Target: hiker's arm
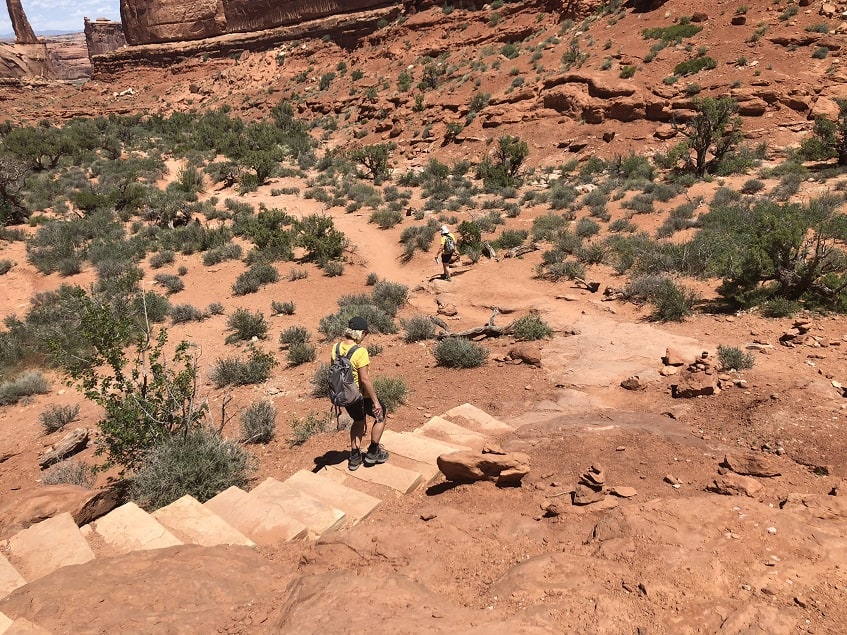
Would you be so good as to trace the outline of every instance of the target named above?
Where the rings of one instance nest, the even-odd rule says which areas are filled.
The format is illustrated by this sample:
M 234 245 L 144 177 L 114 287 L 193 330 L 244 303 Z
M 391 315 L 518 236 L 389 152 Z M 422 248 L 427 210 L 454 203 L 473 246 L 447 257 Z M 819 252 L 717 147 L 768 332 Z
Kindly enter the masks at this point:
M 364 396 L 368 397 L 373 401 L 375 415 L 381 408 L 369 374 L 369 366 L 363 366 L 358 369 L 360 387 Z
M 435 258 L 437 261 L 439 256 L 442 252 L 444 244 L 443 241 L 439 241 L 439 246 L 435 254 Z

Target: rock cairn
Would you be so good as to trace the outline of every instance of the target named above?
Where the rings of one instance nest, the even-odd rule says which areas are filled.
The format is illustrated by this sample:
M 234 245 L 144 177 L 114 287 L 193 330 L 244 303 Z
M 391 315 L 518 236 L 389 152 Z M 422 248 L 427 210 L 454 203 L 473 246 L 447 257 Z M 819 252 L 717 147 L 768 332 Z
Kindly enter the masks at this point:
M 817 326 L 811 320 L 805 319 L 799 319 L 794 321 L 791 328 L 782 335 L 779 339 L 781 345 L 791 348 L 799 346 L 806 346 L 816 348 L 823 348 L 833 346 L 838 346 L 842 343 L 837 340 L 830 340 L 823 336 L 814 335 L 810 332 Z
M 606 495 L 605 490 L 606 476 L 605 471 L 600 464 L 592 464 L 579 478 L 573 496 L 573 505 L 585 505 L 602 501 Z

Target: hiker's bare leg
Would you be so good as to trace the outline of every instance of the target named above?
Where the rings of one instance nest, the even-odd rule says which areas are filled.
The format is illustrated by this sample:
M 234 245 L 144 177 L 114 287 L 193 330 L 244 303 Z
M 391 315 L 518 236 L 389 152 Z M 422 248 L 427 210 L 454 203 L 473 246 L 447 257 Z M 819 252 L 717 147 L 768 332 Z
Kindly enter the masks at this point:
M 360 451 L 362 440 L 366 431 L 366 419 L 361 419 L 363 420 L 354 421 L 350 429 L 351 452 Z
M 383 416 L 383 419 L 379 421 L 375 421 L 372 426 L 371 431 L 371 442 L 375 444 L 379 444 L 382 435 L 385 427 L 385 421 Z

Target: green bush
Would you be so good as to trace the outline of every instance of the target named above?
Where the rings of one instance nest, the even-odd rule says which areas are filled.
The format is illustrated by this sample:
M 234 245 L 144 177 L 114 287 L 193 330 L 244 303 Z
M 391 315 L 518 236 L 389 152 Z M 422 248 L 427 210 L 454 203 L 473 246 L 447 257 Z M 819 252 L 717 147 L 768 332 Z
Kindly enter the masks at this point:
M 157 269 L 173 263 L 175 259 L 175 252 L 168 250 L 164 250 L 151 256 L 149 261 L 151 268 Z
M 654 305 L 654 310 L 650 318 L 659 321 L 681 321 L 692 314 L 695 304 L 700 300 L 695 292 L 677 283 L 665 276 L 645 276 L 640 278 L 634 278 L 624 291 L 627 296 L 638 301 L 646 301 Z
M 528 232 L 525 230 L 504 230 L 496 242 L 497 246 L 501 249 L 505 250 L 520 246 L 524 243 L 528 236 Z
M 417 314 L 408 319 L 400 319 L 401 326 L 406 330 L 405 341 L 408 343 L 430 339 L 434 338 L 435 332 L 435 326 L 428 316 L 421 314 Z
M 146 510 L 151 511 L 165 506 L 187 494 L 203 503 L 220 492 L 232 486 L 246 488 L 255 469 L 255 459 L 239 444 L 222 438 L 215 430 L 207 428 L 195 428 L 186 433 L 170 436 L 155 446 L 135 474 L 130 489 L 130 497 Z
M 232 287 L 234 295 L 244 295 L 257 292 L 263 285 L 276 282 L 280 279 L 278 272 L 274 266 L 268 263 L 259 262 L 253 265 L 246 271 L 239 275 Z
M 401 211 L 386 209 L 376 209 L 370 216 L 369 222 L 377 225 L 383 229 L 389 229 L 395 226 L 401 222 L 403 217 Z
M 829 53 L 829 49 L 826 46 L 816 47 L 811 56 L 811 57 L 815 59 L 823 59 L 827 57 Z
M 310 383 L 312 386 L 310 393 L 313 398 L 327 398 L 329 395 L 330 386 L 329 379 L 329 364 L 324 363 L 320 363 L 310 379 Z M 369 347 L 369 352 L 372 356 L 371 348 Z
M 229 317 L 227 323 L 228 328 L 234 332 L 227 337 L 226 342 L 231 343 L 250 340 L 254 337 L 260 339 L 264 339 L 268 330 L 268 325 L 262 313 L 258 311 L 254 314 L 243 308 L 238 308 Z
M 378 274 L 374 272 L 370 272 L 367 276 L 365 282 L 366 286 L 374 286 L 379 280 Z
M 52 485 L 67 484 L 79 486 L 88 489 L 94 484 L 95 478 L 94 470 L 86 464 L 75 459 L 67 459 L 53 466 L 44 472 L 41 477 L 41 481 L 42 485 Z
M 244 443 L 268 443 L 275 437 L 276 421 L 276 409 L 270 401 L 264 400 L 250 404 L 242 413 L 240 417 L 240 440 Z
M 517 340 L 530 341 L 544 339 L 551 337 L 553 332 L 549 325 L 536 314 L 533 313 L 522 317 L 515 321 L 514 326 L 514 335 Z
M 487 349 L 473 342 L 462 338 L 450 337 L 438 342 L 433 351 L 438 365 L 450 368 L 475 368 L 484 364 L 488 355 Z
M 212 266 L 227 260 L 237 260 L 241 258 L 243 251 L 240 245 L 233 243 L 228 243 L 211 249 L 204 253 L 202 258 L 204 266 Z
M 52 404 L 38 416 L 45 434 L 50 434 L 60 430 L 70 423 L 77 419 L 81 407 L 77 404 L 60 406 Z
M 157 274 L 154 277 L 155 282 L 164 287 L 169 294 L 177 293 L 183 290 L 185 286 L 184 281 L 179 276 L 171 274 Z
M 679 43 L 683 39 L 691 38 L 704 28 L 696 24 L 692 24 L 686 19 L 681 19 L 679 23 L 664 27 L 647 28 L 642 30 L 642 36 L 646 39 L 656 39 L 671 43 Z
M 674 67 L 674 75 L 679 76 L 685 76 L 695 74 L 703 70 L 713 69 L 717 67 L 717 61 L 708 56 L 700 56 L 681 62 Z
M 9 272 L 13 267 L 15 263 L 11 260 L 7 259 L 2 259 L 0 262 L 0 275 L 3 275 Z
M 28 371 L 18 375 L 15 379 L 8 381 L 4 381 L 0 386 L 0 406 L 13 404 L 18 402 L 22 398 L 38 394 L 45 394 L 51 391 L 49 383 L 42 373 L 38 371 Z
M 310 341 L 311 337 L 307 328 L 299 325 L 295 325 L 284 330 L 280 333 L 279 342 L 283 345 L 291 345 L 295 343 L 305 343 Z
M 719 345 L 717 350 L 718 360 L 722 370 L 745 370 L 753 368 L 755 361 L 753 354 L 749 352 L 746 353 L 736 347 Z
M 372 300 L 374 304 L 385 312 L 389 316 L 395 316 L 398 310 L 405 305 L 408 299 L 408 287 L 399 283 L 382 280 L 375 283 L 372 295 Z
M 382 405 L 387 413 L 395 412 L 398 406 L 404 404 L 408 396 L 409 390 L 405 381 L 401 378 L 380 377 L 373 379 L 373 384 L 379 401 Z
M 763 317 L 776 318 L 792 317 L 800 309 L 800 305 L 796 302 L 791 301 L 784 298 L 777 298 L 766 301 L 761 306 L 761 313 Z
M 175 305 L 170 308 L 170 315 L 172 324 L 177 324 L 204 320 L 207 316 L 205 313 L 193 306 L 188 304 L 182 304 L 180 305 Z
M 251 346 L 247 359 L 236 357 L 218 358 L 209 377 L 218 389 L 228 385 L 250 385 L 265 382 L 270 376 L 270 372 L 278 364 L 272 355 Z
M 578 221 L 574 231 L 576 235 L 582 238 L 586 238 L 597 234 L 600 230 L 599 224 L 589 218 L 583 218 Z
M 224 307 L 221 303 L 217 302 L 213 302 L 208 306 L 207 311 L 210 315 L 222 315 L 225 311 Z
M 293 315 L 295 312 L 296 306 L 294 302 L 290 301 L 283 302 L 271 301 L 271 310 L 273 314 L 282 315 Z
M 308 270 L 301 268 L 291 268 L 287 277 L 289 281 L 293 281 L 308 278 Z
M 316 360 L 316 347 L 306 342 L 294 342 L 289 345 L 287 354 L 287 358 L 291 366 L 296 366 Z
M 329 261 L 324 263 L 322 267 L 324 274 L 328 277 L 339 277 L 343 275 L 344 269 L 344 264 L 339 261 Z
M 313 436 L 329 431 L 334 431 L 335 427 L 331 425 L 331 413 L 328 412 L 323 415 L 318 415 L 314 413 L 310 413 L 303 419 L 296 418 L 292 419 L 291 424 L 292 434 L 289 442 L 292 447 L 301 445 Z

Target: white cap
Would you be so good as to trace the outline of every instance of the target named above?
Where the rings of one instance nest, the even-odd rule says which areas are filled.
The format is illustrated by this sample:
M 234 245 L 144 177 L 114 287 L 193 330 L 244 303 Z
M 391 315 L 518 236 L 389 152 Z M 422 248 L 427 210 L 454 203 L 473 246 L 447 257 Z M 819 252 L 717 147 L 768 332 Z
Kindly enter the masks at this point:
M 440 230 L 442 234 L 449 234 L 449 230 L 447 226 L 446 225 L 442 225 L 441 230 Z

